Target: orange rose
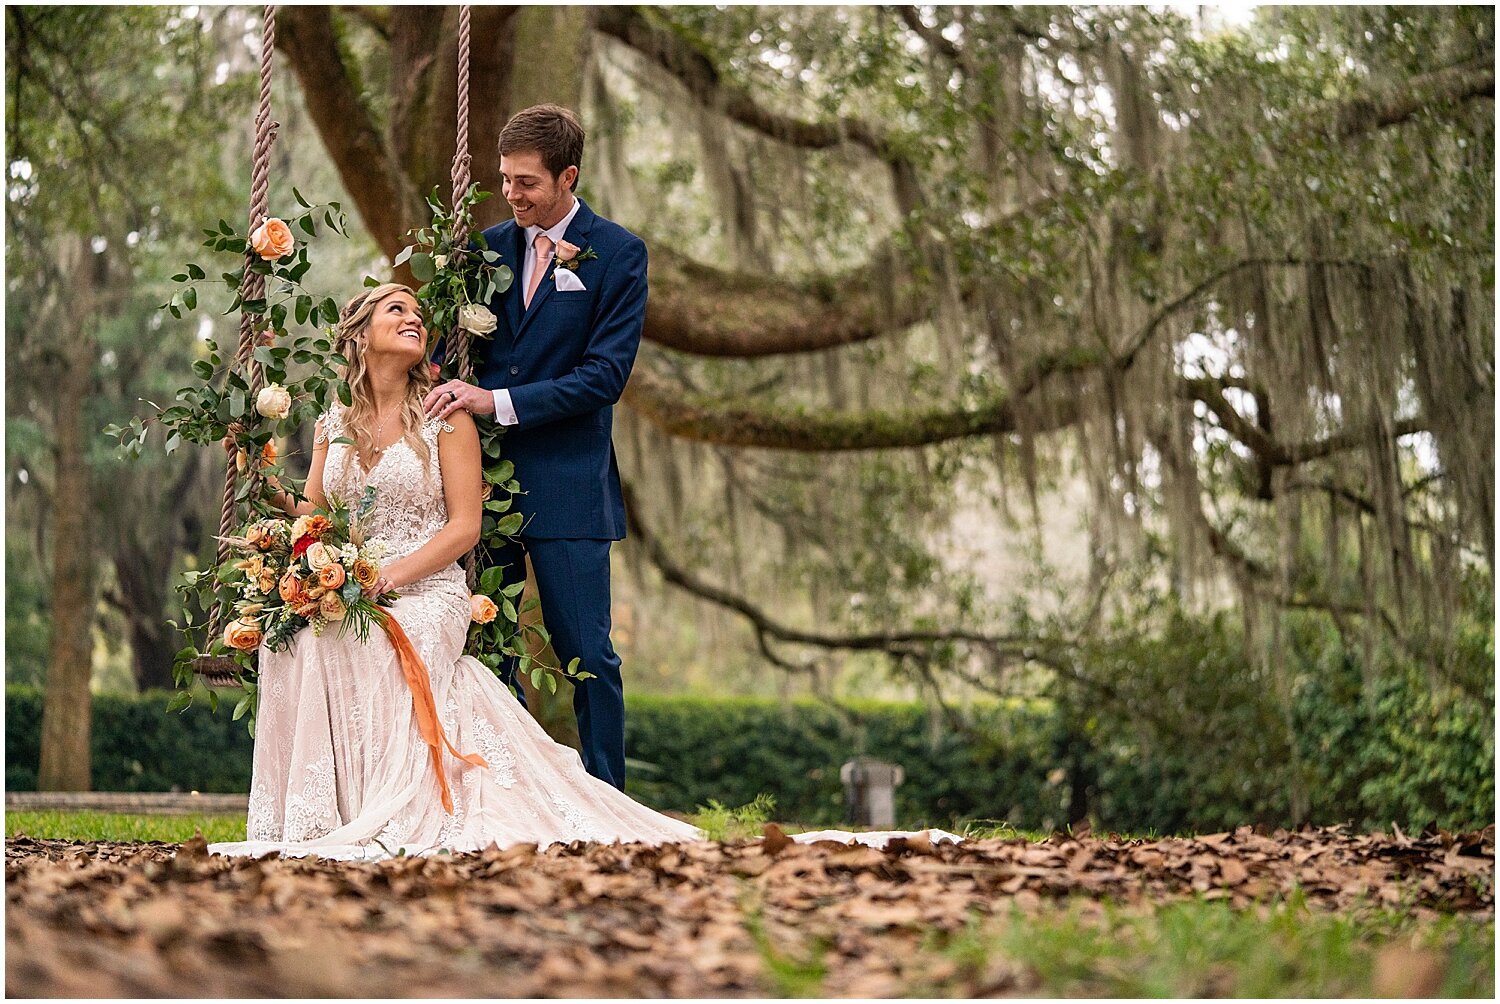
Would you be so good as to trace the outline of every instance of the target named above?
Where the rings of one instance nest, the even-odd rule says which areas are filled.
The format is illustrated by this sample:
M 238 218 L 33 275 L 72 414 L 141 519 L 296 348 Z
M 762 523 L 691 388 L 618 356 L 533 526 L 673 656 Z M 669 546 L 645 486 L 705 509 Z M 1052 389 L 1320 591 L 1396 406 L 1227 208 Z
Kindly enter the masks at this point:
M 495 603 L 487 596 L 479 594 L 473 594 L 470 601 L 472 621 L 481 624 L 487 624 L 493 621 L 499 612 Z
M 279 594 L 284 601 L 289 604 L 296 604 L 305 600 L 306 596 L 306 591 L 303 583 L 297 576 L 294 570 L 290 569 L 281 577 L 279 588 Z
M 344 604 L 338 594 L 330 592 L 323 596 L 320 603 L 320 611 L 327 620 L 340 620 L 346 612 Z
M 277 579 L 274 572 L 270 569 L 266 569 L 261 571 L 257 579 L 257 584 L 260 592 L 267 594 L 275 592 L 278 587 Z
M 266 442 L 262 448 L 260 455 L 261 459 L 261 466 L 264 467 L 275 464 L 279 456 L 279 451 L 275 444 L 274 439 Z
M 243 617 L 232 622 L 226 626 L 223 638 L 226 645 L 232 648 L 243 651 L 251 651 L 258 647 L 262 637 L 262 633 L 259 623 L 252 618 Z
M 318 580 L 320 585 L 329 590 L 336 590 L 344 584 L 346 576 L 342 566 L 335 563 L 322 568 L 318 573 Z
M 374 585 L 378 579 L 378 568 L 371 562 L 364 559 L 358 559 L 353 563 L 352 573 L 355 580 L 363 589 L 367 589 Z
M 273 217 L 266 220 L 251 234 L 250 242 L 252 247 L 264 260 L 273 261 L 285 256 L 293 250 L 294 239 L 291 231 L 287 224 L 281 220 Z

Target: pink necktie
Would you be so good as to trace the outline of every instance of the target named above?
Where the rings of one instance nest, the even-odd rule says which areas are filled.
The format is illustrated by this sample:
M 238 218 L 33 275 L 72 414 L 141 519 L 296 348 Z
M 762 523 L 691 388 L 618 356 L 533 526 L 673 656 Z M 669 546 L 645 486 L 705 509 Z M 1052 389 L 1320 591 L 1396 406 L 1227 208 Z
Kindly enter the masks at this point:
M 551 261 L 553 246 L 553 241 L 544 234 L 539 234 L 535 239 L 534 244 L 536 255 L 536 260 L 531 280 L 525 297 L 523 309 L 528 308 L 534 296 Z

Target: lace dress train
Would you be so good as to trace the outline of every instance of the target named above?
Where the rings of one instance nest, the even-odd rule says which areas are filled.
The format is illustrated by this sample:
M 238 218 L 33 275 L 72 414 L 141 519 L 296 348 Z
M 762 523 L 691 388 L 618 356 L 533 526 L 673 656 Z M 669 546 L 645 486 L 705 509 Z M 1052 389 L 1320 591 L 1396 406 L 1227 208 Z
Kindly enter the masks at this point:
M 284 653 L 259 652 L 260 695 L 246 841 L 210 845 L 210 852 L 231 855 L 306 855 L 358 859 L 533 842 L 541 845 L 572 840 L 666 842 L 698 839 L 700 830 L 648 808 L 586 772 L 577 751 L 554 742 L 487 667 L 462 653 L 470 618 L 469 594 L 462 569 L 453 565 L 407 587 L 391 609 L 426 666 L 443 733 L 458 751 L 480 755 L 489 766 L 474 766 L 446 753 L 441 757 L 454 811 L 445 810 L 430 752 L 414 715 L 412 695 L 391 642 L 378 630 L 363 642 L 331 625 L 320 637 L 305 629 Z M 370 472 L 363 471 L 350 445 L 331 441 L 344 434 L 340 408 L 323 419 L 329 445 L 323 480 L 326 494 L 358 500 L 367 484 L 377 488 L 376 508 L 367 522 L 367 537 L 383 546 L 383 563 L 413 553 L 448 521 L 438 464 L 437 436 L 449 426 L 430 421 L 422 432 L 429 455 L 425 460 L 404 441 L 389 447 Z

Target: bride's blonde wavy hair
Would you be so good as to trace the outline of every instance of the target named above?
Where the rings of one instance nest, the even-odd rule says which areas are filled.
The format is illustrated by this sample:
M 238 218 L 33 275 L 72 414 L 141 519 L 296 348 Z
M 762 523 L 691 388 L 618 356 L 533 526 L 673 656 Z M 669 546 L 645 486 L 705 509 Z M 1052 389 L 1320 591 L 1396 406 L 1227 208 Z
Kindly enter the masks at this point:
M 370 322 L 378 303 L 400 291 L 415 296 L 407 286 L 397 283 L 386 283 L 357 294 L 344 305 L 335 333 L 335 349 L 349 361 L 343 376 L 350 388 L 352 399 L 345 416 L 346 429 L 357 445 L 359 454 L 365 457 L 373 456 L 377 446 L 373 430 L 376 408 L 366 360 Z M 420 432 L 426 418 L 421 403 L 436 382 L 425 351 L 423 358 L 408 370 L 408 383 L 400 412 L 404 441 L 421 460 L 425 471 L 430 460 L 430 451 Z

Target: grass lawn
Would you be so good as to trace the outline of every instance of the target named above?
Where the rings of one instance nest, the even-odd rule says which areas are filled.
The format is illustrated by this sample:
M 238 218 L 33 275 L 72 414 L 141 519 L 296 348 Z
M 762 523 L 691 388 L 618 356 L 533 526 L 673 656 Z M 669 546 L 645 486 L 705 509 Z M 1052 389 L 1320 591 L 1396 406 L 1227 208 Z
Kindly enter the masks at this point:
M 16 811 L 5 814 L 6 838 L 23 835 L 35 838 L 89 841 L 157 841 L 180 843 L 190 839 L 200 830 L 209 842 L 242 841 L 246 835 L 246 821 L 243 815 L 215 815 L 165 816 L 111 814 L 98 812 Z

